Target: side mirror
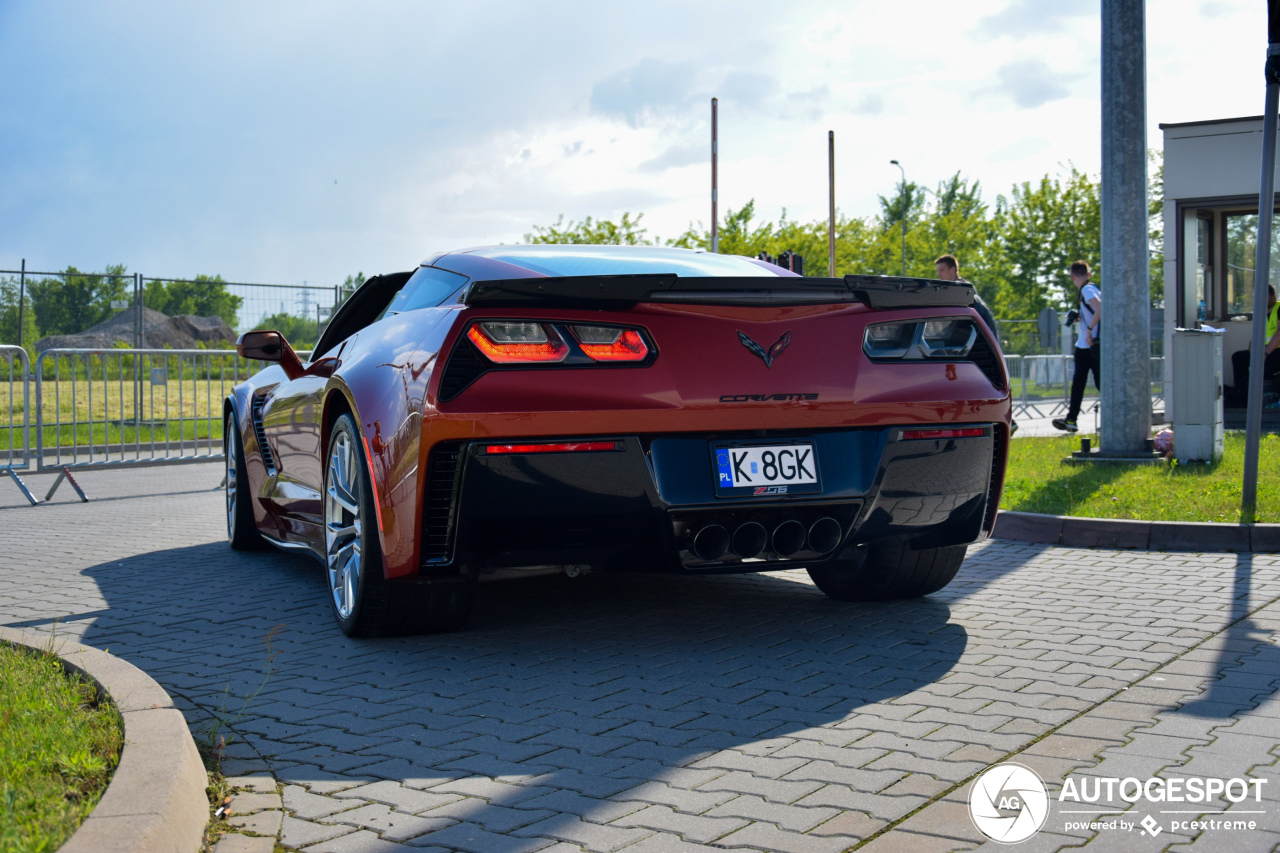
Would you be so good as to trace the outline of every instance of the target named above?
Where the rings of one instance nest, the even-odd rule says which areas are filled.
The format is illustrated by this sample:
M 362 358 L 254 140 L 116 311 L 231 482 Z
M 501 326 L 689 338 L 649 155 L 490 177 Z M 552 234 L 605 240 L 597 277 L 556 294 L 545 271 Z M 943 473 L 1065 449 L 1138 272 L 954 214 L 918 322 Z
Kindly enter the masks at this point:
M 285 338 L 280 332 L 271 330 L 245 332 L 237 341 L 236 348 L 241 357 L 251 360 L 256 360 L 280 364 L 286 375 L 291 381 L 303 375 L 304 370 L 298 357 Z

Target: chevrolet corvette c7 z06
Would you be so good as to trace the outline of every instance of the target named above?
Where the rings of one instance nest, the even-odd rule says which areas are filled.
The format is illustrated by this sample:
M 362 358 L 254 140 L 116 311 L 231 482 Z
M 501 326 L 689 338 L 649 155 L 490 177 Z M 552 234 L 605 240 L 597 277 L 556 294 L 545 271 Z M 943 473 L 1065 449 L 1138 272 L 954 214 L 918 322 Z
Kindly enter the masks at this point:
M 464 624 L 480 580 L 557 571 L 723 573 L 805 568 L 821 591 L 841 601 L 916 597 L 939 590 L 955 576 L 968 545 L 990 535 L 1002 485 L 1012 407 L 999 345 L 973 309 L 971 284 L 888 277 L 810 278 L 747 258 L 659 247 L 533 245 L 489 247 L 439 254 L 413 270 L 371 277 L 337 311 L 305 364 L 277 331 L 249 331 L 237 342 L 240 353 L 271 364 L 236 387 L 225 401 L 226 505 L 230 544 L 239 550 L 270 545 L 310 553 L 324 563 L 331 609 L 344 633 L 366 636 L 452 630 Z

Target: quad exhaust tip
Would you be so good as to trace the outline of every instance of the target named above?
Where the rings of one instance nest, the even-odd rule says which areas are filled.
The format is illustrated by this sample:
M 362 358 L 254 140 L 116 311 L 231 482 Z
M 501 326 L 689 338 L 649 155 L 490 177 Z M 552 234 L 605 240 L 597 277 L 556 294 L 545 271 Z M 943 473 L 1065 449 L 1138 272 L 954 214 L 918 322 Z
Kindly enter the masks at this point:
M 839 543 L 842 531 L 840 523 L 831 517 L 822 517 L 813 523 L 808 530 L 808 541 L 809 549 L 820 554 L 826 554 L 835 550 Z
M 751 559 L 763 552 L 768 542 L 768 532 L 762 524 L 753 521 L 742 524 L 735 530 L 732 540 L 732 547 L 735 554 L 742 559 Z
M 730 551 L 740 559 L 752 559 L 759 556 L 769 547 L 779 557 L 788 558 L 804 550 L 826 555 L 838 547 L 842 534 L 842 527 L 836 519 L 829 517 L 820 517 L 807 528 L 799 520 L 791 519 L 779 523 L 771 533 L 759 522 L 749 521 L 739 525 L 731 535 L 727 528 L 719 524 L 705 525 L 693 537 L 691 550 L 701 561 L 719 561 Z
M 804 525 L 799 521 L 793 519 L 782 522 L 774 530 L 772 536 L 772 550 L 780 556 L 785 557 L 791 556 L 803 549 L 806 542 L 806 531 Z
M 704 527 L 695 534 L 692 545 L 694 554 L 700 559 L 706 561 L 712 561 L 720 559 L 728 550 L 730 542 L 730 535 L 726 528 L 717 524 L 712 524 Z

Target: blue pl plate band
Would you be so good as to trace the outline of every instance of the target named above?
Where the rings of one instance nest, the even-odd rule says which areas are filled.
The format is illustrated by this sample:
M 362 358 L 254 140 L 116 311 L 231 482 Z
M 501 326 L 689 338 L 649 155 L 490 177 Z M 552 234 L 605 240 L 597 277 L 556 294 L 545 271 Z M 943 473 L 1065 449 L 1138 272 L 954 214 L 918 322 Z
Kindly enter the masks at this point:
M 733 481 L 728 448 L 716 448 L 716 455 L 719 478 L 720 487 L 733 487 Z

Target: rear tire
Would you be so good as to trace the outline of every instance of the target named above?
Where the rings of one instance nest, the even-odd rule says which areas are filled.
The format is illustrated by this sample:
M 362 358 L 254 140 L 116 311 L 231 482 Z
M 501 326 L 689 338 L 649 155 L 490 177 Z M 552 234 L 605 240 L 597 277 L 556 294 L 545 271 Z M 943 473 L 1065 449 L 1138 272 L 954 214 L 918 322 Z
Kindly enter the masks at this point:
M 965 557 L 966 546 L 954 546 L 935 549 L 912 550 L 903 542 L 895 541 L 845 551 L 839 557 L 806 569 L 816 586 L 828 596 L 839 601 L 877 601 L 920 597 L 941 590 L 954 578 Z
M 224 487 L 226 500 L 228 539 L 231 548 L 238 550 L 258 550 L 266 547 L 266 542 L 256 526 L 243 448 L 235 418 L 233 413 L 224 422 L 224 452 L 226 467 Z
M 380 637 L 452 631 L 461 627 L 469 616 L 474 596 L 476 577 L 466 570 L 454 578 L 390 581 L 385 578 L 369 469 L 355 421 L 349 413 L 339 416 L 331 433 L 325 468 L 324 503 L 326 576 L 331 608 L 342 632 L 353 637 Z

